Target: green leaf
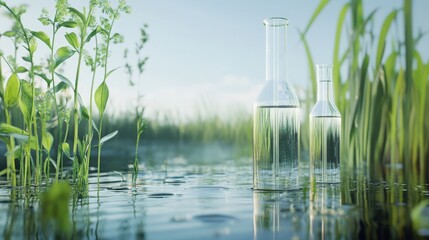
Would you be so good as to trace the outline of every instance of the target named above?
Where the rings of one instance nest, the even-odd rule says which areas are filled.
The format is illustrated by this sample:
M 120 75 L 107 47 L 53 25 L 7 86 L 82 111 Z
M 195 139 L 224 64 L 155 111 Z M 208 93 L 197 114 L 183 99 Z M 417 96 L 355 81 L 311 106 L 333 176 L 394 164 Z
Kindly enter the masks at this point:
M 62 146 L 62 150 L 65 155 L 70 159 L 71 159 L 70 150 L 69 144 L 65 142 L 63 142 L 61 146 Z
M 10 144 L 10 138 L 5 135 L 4 135 L 0 133 L 0 141 L 6 144 L 6 145 Z
M 32 35 L 37 38 L 44 42 L 51 50 L 52 46 L 51 48 L 51 43 L 50 39 L 47 34 L 41 31 L 35 32 L 37 31 L 31 31 Z
M 16 68 L 15 73 L 23 73 L 28 71 L 29 70 L 22 66 L 18 66 L 20 67 Z
M 107 73 L 105 78 L 107 79 L 111 73 L 115 72 L 116 70 L 120 68 L 121 67 L 117 67 L 117 68 L 111 70 Z
M 12 134 L 18 134 L 27 135 L 28 137 L 28 133 L 22 129 L 11 125 L 6 123 L 0 123 L 0 131 L 1 133 L 6 135 L 9 136 Z
M 83 23 L 87 22 L 86 21 L 86 19 L 83 13 L 82 13 L 76 9 L 72 7 L 67 8 L 69 9 L 69 11 L 76 15 L 80 18 Z
M 31 62 L 31 60 L 29 56 L 23 56 L 22 58 L 24 61 Z
M 48 132 L 44 132 L 46 133 L 42 134 L 42 146 L 49 152 L 51 149 L 53 142 L 54 139 L 53 138 L 52 134 Z
M 80 94 L 78 94 L 79 110 L 80 116 L 81 116 L 86 119 L 89 119 L 89 116 L 88 111 L 84 104 Z
M 58 25 L 58 30 L 60 27 L 73 28 L 74 28 L 78 26 L 78 24 L 74 21 L 67 21 L 63 22 Z
M 340 99 L 338 98 L 340 91 L 339 93 L 339 89 L 340 79 L 339 81 L 340 65 L 341 67 L 339 53 L 340 43 L 342 31 L 345 20 L 346 15 L 350 6 L 349 2 L 343 6 L 343 7 L 338 18 L 337 23 L 336 29 L 334 46 L 333 63 L 333 78 L 334 90 L 336 98 L 335 98 L 338 102 Z
M 21 81 L 21 97 L 19 103 L 20 108 L 24 118 L 27 124 L 31 121 L 31 115 L 33 104 L 33 97 L 32 88 L 31 84 L 26 81 Z
M 17 34 L 13 31 L 7 31 L 2 34 L 2 35 L 8 37 L 13 37 Z
M 18 141 L 23 142 L 27 142 L 29 138 L 28 133 L 24 135 L 25 134 L 21 134 L 14 133 L 10 134 L 10 137 L 12 137 Z M 32 138 L 33 142 L 35 138 L 34 137 L 33 135 Z
M 98 26 L 97 28 L 92 31 L 91 32 L 87 37 L 85 41 L 86 42 L 88 43 L 99 31 L 100 33 L 100 29 L 102 29 Z
M 0 176 L 4 175 L 10 172 L 10 169 L 8 168 L 6 168 L 1 171 L 0 172 Z
M 308 22 L 306 27 L 304 31 L 303 30 L 302 34 L 304 37 L 318 16 L 326 6 L 328 4 L 330 0 L 321 0 L 319 3 L 319 4 L 311 17 L 309 22 Z
M 13 150 L 9 151 L 5 154 L 6 157 L 11 156 L 13 156 L 15 160 L 16 159 L 20 159 L 22 154 L 22 145 L 17 145 Z M 27 138 L 28 140 L 28 135 Z
M 57 169 L 57 165 L 55 161 L 56 160 L 51 159 L 53 158 L 48 158 L 45 160 L 49 160 L 49 162 L 53 165 L 55 169 Z
M 68 88 L 68 84 L 64 82 L 58 82 L 60 83 L 56 84 L 54 88 L 52 89 L 53 93 L 56 93 L 64 89 L 67 89 Z
M 55 75 L 56 75 L 60 78 L 62 82 L 66 83 L 68 86 L 74 90 L 73 84 L 72 83 L 68 78 L 63 75 L 56 72 L 55 71 Z
M 103 81 L 97 89 L 96 89 L 94 97 L 96 105 L 99 111 L 100 116 L 102 116 L 104 113 L 107 103 L 109 96 L 109 90 L 107 85 L 105 81 Z
M 79 48 L 79 44 L 80 46 L 79 41 L 77 35 L 73 32 L 69 33 L 68 32 L 65 36 L 69 44 L 77 51 Z
M 28 50 L 32 53 L 34 53 L 37 49 L 37 43 L 35 39 L 33 38 L 32 37 L 29 41 L 29 48 Z
M 376 59 L 376 70 L 380 66 L 383 56 L 385 48 L 386 37 L 392 23 L 395 18 L 396 18 L 397 10 L 393 10 L 386 18 L 383 23 L 380 34 L 378 40 L 377 50 Z
M 99 131 L 97 126 L 95 122 L 93 121 L 92 120 L 92 125 L 95 131 L 99 134 Z
M 48 87 L 51 83 L 53 81 L 49 78 L 43 73 L 36 73 L 34 74 L 42 78 L 48 85 Z
M 15 73 L 13 73 L 8 80 L 6 87 L 5 94 L 5 103 L 7 108 L 8 108 L 12 106 L 17 102 L 19 98 L 20 86 L 20 81 L 18 77 Z
M 118 132 L 117 130 L 107 135 L 102 138 L 101 139 L 99 143 L 99 145 L 102 145 L 106 142 L 111 139 L 115 136 L 116 136 Z
M 74 55 L 75 51 L 69 47 L 65 46 L 66 47 L 62 47 L 57 50 L 54 57 L 55 59 L 55 69 L 62 63 L 69 58 Z

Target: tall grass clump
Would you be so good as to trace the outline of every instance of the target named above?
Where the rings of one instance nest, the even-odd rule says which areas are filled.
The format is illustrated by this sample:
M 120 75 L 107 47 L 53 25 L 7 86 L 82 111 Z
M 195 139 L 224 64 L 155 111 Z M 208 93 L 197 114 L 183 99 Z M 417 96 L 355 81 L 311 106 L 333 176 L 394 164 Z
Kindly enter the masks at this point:
M 124 0 L 119 0 L 114 7 L 109 0 L 88 0 L 88 6 L 79 10 L 70 5 L 67 0 L 57 0 L 53 15 L 44 9 L 38 19 L 43 26 L 50 30 L 46 32 L 26 28 L 21 17 L 26 11 L 26 7 L 12 7 L 0 0 L 0 9 L 6 11 L 13 24 L 10 30 L 0 34 L 0 38 L 9 38 L 14 46 L 11 56 L 0 50 L 0 108 L 5 115 L 0 124 L 0 140 L 6 144 L 7 151 L 6 155 L 7 167 L 0 171 L 0 175 L 6 175 L 12 186 L 20 185 L 25 187 L 31 185 L 39 186 L 44 181 L 50 183 L 50 169 L 55 167 L 55 176 L 52 180 L 57 181 L 69 177 L 76 184 L 78 192 L 84 193 L 88 184 L 89 164 L 94 132 L 97 132 L 98 174 L 101 162 L 100 152 L 103 144 L 116 135 L 117 130 L 103 136 L 103 121 L 109 97 L 108 79 L 116 69 L 109 65 L 110 52 L 113 45 L 123 41 L 123 37 L 114 31 L 114 24 L 123 13 L 128 14 L 131 10 Z M 80 94 L 82 84 L 90 89 L 90 100 L 88 104 L 84 103 Z M 81 75 L 86 65 L 93 74 L 89 82 L 81 82 Z M 64 160 L 72 160 L 72 174 L 68 175 L 63 170 Z M 65 63 L 69 63 L 68 69 L 74 69 L 74 79 L 62 71 Z M 98 124 L 93 119 L 93 102 L 98 110 Z M 36 61 L 45 49 L 49 54 L 47 59 Z M 58 46 L 58 38 L 66 39 L 67 46 Z M 72 135 L 72 148 L 69 144 L 69 134 Z M 73 92 L 71 99 L 66 95 L 69 91 Z M 102 70 L 101 77 L 96 74 L 98 69 Z M 15 169 L 17 161 L 21 169 Z M 86 130 L 79 135 L 80 129 Z M 0 46 L 1 50 L 8 47 Z M 100 85 L 95 89 L 95 83 Z
M 411 174 L 420 183 L 428 181 L 429 139 L 429 123 L 425 119 L 425 114 L 429 109 L 429 99 L 426 95 L 429 89 L 429 60 L 424 60 L 416 48 L 424 34 L 414 34 L 412 20 L 412 0 L 404 0 L 401 8 L 393 10 L 384 18 L 380 29 L 376 29 L 373 23 L 378 15 L 377 9 L 365 15 L 362 0 L 351 0 L 343 5 L 338 17 L 333 52 L 333 82 L 336 101 L 344 118 L 342 129 L 343 136 L 342 153 L 342 164 L 346 164 L 350 169 L 359 168 L 367 170 L 370 176 L 377 176 L 381 173 L 387 173 L 386 169 L 405 169 L 398 174 L 393 171 L 391 175 L 383 177 L 390 177 L 397 181 L 402 181 L 405 173 Z M 314 100 L 315 94 L 316 82 L 311 51 L 306 39 L 308 33 L 321 12 L 329 4 L 330 0 L 322 0 L 313 15 L 306 27 L 300 34 L 307 56 L 311 80 L 311 92 Z M 393 31 L 396 29 L 403 29 L 403 31 Z

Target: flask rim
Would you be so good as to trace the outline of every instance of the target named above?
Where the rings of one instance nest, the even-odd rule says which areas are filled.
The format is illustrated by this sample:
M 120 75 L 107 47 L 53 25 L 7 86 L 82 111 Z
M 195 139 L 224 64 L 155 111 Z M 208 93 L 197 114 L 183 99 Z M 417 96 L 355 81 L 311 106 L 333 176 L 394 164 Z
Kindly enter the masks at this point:
M 317 69 L 326 68 L 331 68 L 332 69 L 333 68 L 333 64 L 317 64 L 315 65 L 316 71 Z
M 264 25 L 267 26 L 273 27 L 288 26 L 288 19 L 287 19 L 283 17 L 271 17 L 263 20 Z

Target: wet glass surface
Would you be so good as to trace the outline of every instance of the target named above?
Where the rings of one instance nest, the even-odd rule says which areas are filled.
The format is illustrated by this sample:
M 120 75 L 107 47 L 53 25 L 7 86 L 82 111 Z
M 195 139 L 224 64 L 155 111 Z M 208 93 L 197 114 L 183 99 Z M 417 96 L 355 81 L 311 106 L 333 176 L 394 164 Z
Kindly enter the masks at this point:
M 203 163 L 180 156 L 185 160 L 177 161 L 176 157 L 152 166 L 141 165 L 137 188 L 131 189 L 131 175 L 125 171 L 119 172 L 108 171 L 102 174 L 99 190 L 95 171 L 91 173 L 88 197 L 80 198 L 74 195 L 69 203 L 70 219 L 70 237 L 77 239 L 263 239 L 416 239 L 429 237 L 429 208 L 425 205 L 417 214 L 417 218 L 412 218 L 418 204 L 429 197 L 429 185 L 404 181 L 396 177 L 397 173 L 393 170 L 383 178 L 377 177 L 369 178 L 364 171 L 346 171 L 340 184 L 311 185 L 307 174 L 301 174 L 300 182 L 301 190 L 268 192 L 252 191 L 252 159 L 246 158 L 225 160 L 221 164 L 215 162 Z M 51 228 L 47 231 L 40 220 L 39 193 L 45 189 L 32 189 L 25 194 L 23 189 L 12 189 L 2 177 L 0 181 L 0 234 L 4 239 L 41 238 L 54 238 L 57 233 Z

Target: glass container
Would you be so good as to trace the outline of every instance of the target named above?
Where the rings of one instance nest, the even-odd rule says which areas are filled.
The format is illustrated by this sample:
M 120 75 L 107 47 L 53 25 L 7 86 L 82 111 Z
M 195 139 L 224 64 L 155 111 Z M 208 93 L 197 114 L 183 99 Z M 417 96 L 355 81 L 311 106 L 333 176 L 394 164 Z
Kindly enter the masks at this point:
M 287 84 L 286 53 L 286 42 L 288 19 L 276 17 L 263 20 L 266 30 L 266 80 L 264 85 L 260 92 L 254 105 L 253 146 L 254 151 L 253 164 L 253 188 L 256 190 L 289 190 L 298 189 L 299 129 L 299 123 L 298 119 L 299 109 L 299 100 L 291 87 Z
M 340 183 L 340 147 L 341 125 L 341 116 L 339 111 L 334 102 L 334 96 L 332 84 L 332 65 L 316 65 L 317 79 L 317 101 L 310 114 L 310 180 L 314 183 Z

